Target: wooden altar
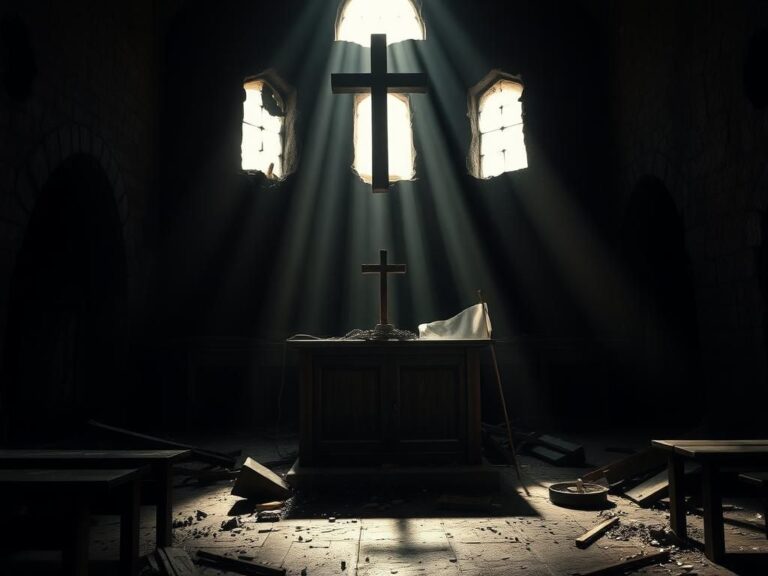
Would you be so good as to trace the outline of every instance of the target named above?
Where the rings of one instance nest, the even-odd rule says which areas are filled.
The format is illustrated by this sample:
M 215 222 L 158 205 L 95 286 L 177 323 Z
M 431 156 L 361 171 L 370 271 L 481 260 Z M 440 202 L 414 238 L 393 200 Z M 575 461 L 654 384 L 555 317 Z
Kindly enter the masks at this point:
M 489 344 L 489 340 L 432 340 L 374 342 L 357 340 L 309 340 L 288 342 L 299 354 L 300 386 L 300 421 L 299 460 L 289 475 L 295 485 L 302 475 L 329 477 L 335 471 L 350 476 L 356 475 L 372 479 L 383 474 L 389 478 L 406 476 L 411 480 L 440 479 L 452 484 L 496 487 L 497 474 L 481 462 L 480 352 Z

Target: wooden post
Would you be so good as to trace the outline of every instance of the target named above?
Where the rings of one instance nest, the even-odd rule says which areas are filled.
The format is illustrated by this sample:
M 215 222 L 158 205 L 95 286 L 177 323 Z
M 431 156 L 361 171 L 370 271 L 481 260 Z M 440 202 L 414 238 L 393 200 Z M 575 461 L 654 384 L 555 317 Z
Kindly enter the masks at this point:
M 705 462 L 703 466 L 703 498 L 705 545 L 705 556 L 714 563 L 720 563 L 724 557 L 725 551 L 723 514 L 722 505 L 722 494 L 719 468 L 715 463 Z
M 686 511 L 684 490 L 683 486 L 684 480 L 684 465 L 681 457 L 673 453 L 669 454 L 668 461 L 669 494 L 670 502 L 670 528 L 677 538 L 683 543 L 687 541 Z

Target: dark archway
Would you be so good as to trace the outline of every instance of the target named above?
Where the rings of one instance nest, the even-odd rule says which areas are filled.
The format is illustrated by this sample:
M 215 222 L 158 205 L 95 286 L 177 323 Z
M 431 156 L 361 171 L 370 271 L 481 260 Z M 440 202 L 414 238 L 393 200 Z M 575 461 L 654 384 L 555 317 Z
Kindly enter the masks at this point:
M 683 222 L 667 189 L 658 178 L 647 176 L 640 179 L 629 202 L 622 232 L 622 247 L 633 290 L 628 303 L 632 310 L 629 328 L 632 345 L 632 363 L 636 369 L 622 389 L 622 418 L 633 419 L 636 424 L 698 424 L 702 419 L 707 394 L 706 386 L 701 377 L 701 360 L 692 273 L 685 243 Z
M 125 260 L 120 221 L 109 181 L 96 159 L 78 154 L 66 160 L 53 172 L 38 196 L 17 261 L 11 288 L 11 302 L 3 370 L 3 381 L 8 439 L 15 444 L 29 444 L 61 437 L 72 431 L 87 417 L 113 417 L 120 406 L 119 391 L 123 389 L 121 359 L 124 347 Z

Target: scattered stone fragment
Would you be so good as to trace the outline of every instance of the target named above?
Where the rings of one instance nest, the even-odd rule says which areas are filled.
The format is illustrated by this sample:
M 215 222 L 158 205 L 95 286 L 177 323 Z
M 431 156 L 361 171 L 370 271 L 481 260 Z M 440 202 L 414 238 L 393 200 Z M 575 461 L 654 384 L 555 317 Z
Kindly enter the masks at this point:
M 221 531 L 230 531 L 239 527 L 239 521 L 237 517 L 234 517 L 229 520 L 221 522 Z
M 257 522 L 276 522 L 280 520 L 281 510 L 265 510 L 258 513 Z

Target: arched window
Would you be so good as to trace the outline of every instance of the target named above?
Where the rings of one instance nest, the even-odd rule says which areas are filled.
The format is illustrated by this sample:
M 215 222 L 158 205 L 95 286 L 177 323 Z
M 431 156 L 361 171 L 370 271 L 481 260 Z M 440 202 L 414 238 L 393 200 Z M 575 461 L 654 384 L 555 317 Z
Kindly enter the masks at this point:
M 340 7 L 336 25 L 336 40 L 354 42 L 365 47 L 370 47 L 370 35 L 376 33 L 386 34 L 388 44 L 396 43 L 407 39 L 424 40 L 426 35 L 425 27 L 418 9 L 412 0 L 345 0 Z
M 413 0 L 344 0 L 340 6 L 336 24 L 336 40 L 353 42 L 369 48 L 371 34 L 386 34 L 388 45 L 408 39 L 424 40 L 426 36 L 425 27 L 419 10 Z M 415 176 L 413 139 L 411 121 L 410 100 L 406 95 L 390 94 L 387 101 L 388 131 L 389 182 L 411 179 Z M 372 137 L 371 98 L 369 94 L 361 94 L 355 97 L 354 112 L 354 169 L 367 184 L 372 182 Z
M 499 71 L 493 71 L 470 91 L 470 116 L 472 127 L 472 143 L 470 153 L 470 172 L 478 178 L 490 178 L 504 173 L 522 169 L 528 166 L 527 154 L 524 139 L 522 99 L 523 85 L 519 78 Z
M 241 166 L 244 171 L 264 173 L 269 179 L 279 179 L 293 171 L 295 164 L 295 145 L 293 141 L 292 130 L 295 113 L 295 92 L 270 70 L 258 76 L 247 79 L 243 86 L 245 93 L 243 109 L 241 155 Z
M 387 97 L 389 174 L 389 181 L 409 180 L 414 177 L 414 155 L 409 98 L 406 95 L 390 94 Z M 365 183 L 372 183 L 372 136 L 371 132 L 372 120 L 372 103 L 370 94 L 359 94 L 355 99 L 354 169 Z

